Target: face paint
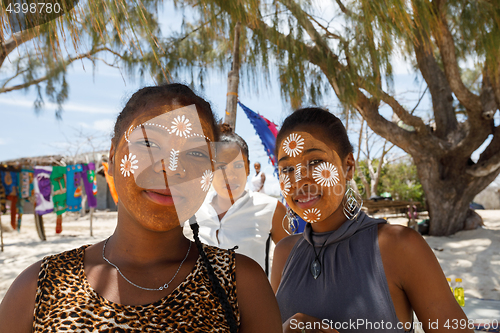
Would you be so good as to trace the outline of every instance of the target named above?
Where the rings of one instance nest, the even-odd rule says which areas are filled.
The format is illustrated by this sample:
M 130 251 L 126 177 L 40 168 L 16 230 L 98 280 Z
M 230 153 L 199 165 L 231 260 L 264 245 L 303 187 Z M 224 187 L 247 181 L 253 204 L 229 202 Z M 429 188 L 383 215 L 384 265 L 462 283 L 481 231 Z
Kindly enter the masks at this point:
M 120 168 L 121 173 L 124 177 L 128 177 L 132 174 L 134 174 L 134 170 L 139 168 L 136 164 L 139 162 L 136 160 L 136 156 L 129 152 L 128 157 L 126 154 L 124 157 L 121 161 Z
M 314 223 L 320 220 L 321 214 L 320 210 L 316 208 L 312 208 L 304 211 L 303 216 L 304 220 L 310 223 Z
M 289 176 L 282 173 L 280 173 L 279 178 L 279 180 L 281 192 L 284 198 L 286 198 L 289 192 L 290 187 L 291 187 Z
M 201 188 L 206 192 L 208 191 L 212 183 L 213 178 L 213 174 L 212 171 L 208 170 L 207 169 L 204 173 L 200 182 L 201 184 Z
M 280 185 L 284 198 L 291 209 L 310 223 L 323 221 L 328 218 L 336 211 L 342 208 L 341 204 L 345 190 L 345 175 L 341 172 L 344 163 L 336 151 L 336 147 L 324 133 L 312 131 L 297 131 L 285 137 L 281 144 L 282 149 L 277 153 L 280 176 Z M 286 179 L 290 179 L 294 177 L 294 181 L 287 184 Z M 289 145 L 295 141 L 297 145 Z
M 313 174 L 313 178 L 319 185 L 329 187 L 336 185 L 339 181 L 339 174 L 337 168 L 332 164 L 328 162 L 323 162 L 314 169 Z
M 295 182 L 299 182 L 300 181 L 302 177 L 301 172 L 302 165 L 303 164 L 299 163 L 296 165 L 295 172 Z
M 146 216 L 157 216 L 161 223 L 182 223 L 190 218 L 199 208 L 203 202 L 212 182 L 213 176 L 212 172 L 213 168 L 212 159 L 214 155 L 213 147 L 210 139 L 205 136 L 204 131 L 211 133 L 209 122 L 199 117 L 196 107 L 192 105 L 175 109 L 175 104 L 148 109 L 133 119 L 133 123 L 123 136 L 127 143 L 121 149 L 126 153 L 121 165 L 122 174 L 127 178 L 132 174 L 135 186 L 129 183 L 124 184 L 129 197 L 138 196 L 142 198 L 136 200 L 138 204 L 127 202 L 137 210 L 150 211 Z M 122 197 L 127 196 L 122 190 Z
M 304 139 L 299 135 L 295 133 L 292 133 L 285 139 L 283 143 L 282 148 L 288 156 L 294 157 L 301 153 L 304 145 Z
M 192 126 L 189 120 L 184 116 L 186 115 L 182 115 L 175 118 L 172 122 L 171 131 L 170 133 L 175 133 L 175 135 L 182 137 L 188 137 L 192 129 Z
M 178 155 L 180 151 L 176 151 L 176 150 L 172 148 L 172 149 L 170 152 L 170 159 L 169 168 L 171 171 L 175 171 L 177 168 L 178 159 Z

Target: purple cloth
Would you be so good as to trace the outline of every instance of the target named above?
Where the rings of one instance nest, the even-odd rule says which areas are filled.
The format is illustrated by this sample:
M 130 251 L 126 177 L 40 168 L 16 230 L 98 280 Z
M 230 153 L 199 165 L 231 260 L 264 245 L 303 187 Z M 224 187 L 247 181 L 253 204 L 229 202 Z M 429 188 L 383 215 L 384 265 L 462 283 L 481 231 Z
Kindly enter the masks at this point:
M 34 188 L 36 200 L 36 206 L 35 210 L 37 214 L 42 215 L 49 213 L 53 211 L 53 204 L 51 196 L 51 186 L 50 177 L 52 170 L 52 166 L 36 166 L 34 169 Z
M 83 180 L 89 208 L 94 208 L 97 206 L 97 202 L 93 189 L 95 178 L 95 164 L 91 162 L 92 163 L 85 164 L 82 166 L 83 170 Z

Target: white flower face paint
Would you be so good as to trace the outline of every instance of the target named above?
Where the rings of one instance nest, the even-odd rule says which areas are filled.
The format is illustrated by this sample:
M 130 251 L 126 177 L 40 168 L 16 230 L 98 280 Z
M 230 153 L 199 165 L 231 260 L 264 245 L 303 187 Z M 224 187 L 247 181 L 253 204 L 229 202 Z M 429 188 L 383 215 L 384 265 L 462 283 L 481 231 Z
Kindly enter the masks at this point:
M 329 162 L 323 162 L 315 168 L 312 175 L 314 179 L 319 185 L 329 187 L 336 185 L 339 181 L 339 174 L 337 169 L 334 165 Z
M 170 152 L 170 159 L 168 168 L 172 171 L 174 171 L 177 169 L 178 159 L 178 155 L 180 151 L 172 148 L 172 149 Z
M 319 209 L 315 208 L 311 208 L 304 211 L 303 216 L 304 220 L 310 223 L 314 223 L 318 221 L 320 219 L 321 215 L 321 213 Z
M 288 176 L 281 173 L 279 176 L 279 180 L 281 192 L 284 198 L 286 198 L 289 192 L 290 186 L 291 188 L 290 180 Z
M 298 163 L 295 168 L 295 182 L 299 182 L 302 178 L 301 177 L 301 170 L 302 166 L 301 163 Z
M 138 160 L 136 159 L 136 155 L 132 155 L 132 153 L 129 153 L 129 155 L 125 155 L 123 159 L 121 160 L 120 169 L 123 176 L 128 177 L 132 174 L 134 174 L 134 170 L 139 168 L 137 167 Z
M 304 139 L 299 135 L 295 133 L 292 133 L 287 137 L 283 143 L 282 148 L 288 156 L 294 157 L 298 155 L 298 154 L 302 152 L 304 144 Z
M 207 169 L 204 173 L 200 182 L 201 183 L 201 187 L 203 190 L 203 191 L 207 192 L 209 189 L 213 180 L 213 175 L 212 171 L 208 170 Z
M 172 127 L 171 125 L 172 132 L 174 132 L 177 136 L 184 137 L 188 137 L 188 136 L 192 129 L 192 126 L 189 120 L 184 115 L 180 116 L 177 116 L 172 122 Z

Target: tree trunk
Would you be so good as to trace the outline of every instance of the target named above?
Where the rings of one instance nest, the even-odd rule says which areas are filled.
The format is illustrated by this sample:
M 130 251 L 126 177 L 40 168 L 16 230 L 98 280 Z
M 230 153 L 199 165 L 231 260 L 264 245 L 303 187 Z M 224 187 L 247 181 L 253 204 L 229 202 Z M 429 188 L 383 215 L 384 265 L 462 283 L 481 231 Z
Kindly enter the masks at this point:
M 464 229 L 464 224 L 466 219 L 470 204 L 475 196 L 491 183 L 499 175 L 500 169 L 486 177 L 477 178 L 469 175 L 459 168 L 456 159 L 448 159 L 439 161 L 423 151 L 421 156 L 413 156 L 417 168 L 418 174 L 426 196 L 427 207 L 430 219 L 430 227 L 429 234 L 435 236 L 441 236 L 450 235 Z
M 233 57 L 232 68 L 228 75 L 228 87 L 226 109 L 225 122 L 231 126 L 233 130 L 235 130 L 236 118 L 236 113 L 238 98 L 239 77 L 240 61 L 239 49 L 240 29 L 241 25 L 239 21 L 235 26 L 235 35 L 233 49 Z

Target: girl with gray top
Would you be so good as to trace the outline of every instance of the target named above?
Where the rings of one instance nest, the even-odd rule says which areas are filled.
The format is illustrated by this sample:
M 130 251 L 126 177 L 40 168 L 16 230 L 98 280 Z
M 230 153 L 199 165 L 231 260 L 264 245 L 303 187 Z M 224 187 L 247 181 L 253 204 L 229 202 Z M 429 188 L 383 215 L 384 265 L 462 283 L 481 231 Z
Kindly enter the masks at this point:
M 420 235 L 412 229 L 387 224 L 385 220 L 370 218 L 360 210 L 360 199 L 347 184 L 353 178 L 355 161 L 346 131 L 339 119 L 327 111 L 317 108 L 309 108 L 296 111 L 286 119 L 278 135 L 276 145 L 281 191 L 291 209 L 308 222 L 303 234 L 285 238 L 276 246 L 271 280 L 280 308 L 284 332 L 413 332 L 412 311 L 416 313 L 426 332 L 447 332 L 453 328 L 454 332 L 474 332 L 466 328 L 461 330 L 449 324 L 468 320 L 450 291 L 444 275 L 432 251 Z

